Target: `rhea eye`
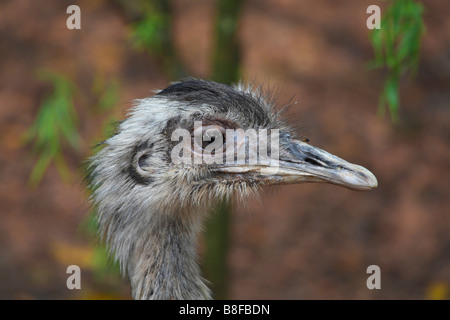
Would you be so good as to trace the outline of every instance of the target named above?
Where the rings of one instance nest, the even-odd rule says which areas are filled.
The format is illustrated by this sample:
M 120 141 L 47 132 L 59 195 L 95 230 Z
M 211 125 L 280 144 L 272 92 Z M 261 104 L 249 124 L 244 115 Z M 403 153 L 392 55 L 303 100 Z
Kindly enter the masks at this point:
M 210 126 L 200 127 L 195 129 L 193 133 L 194 150 L 206 150 L 213 153 L 223 152 L 225 148 L 226 143 L 225 138 L 225 130 L 223 127 L 216 125 L 208 125 Z
M 216 141 L 216 137 L 214 134 L 212 137 L 211 135 L 207 141 L 203 140 L 202 147 L 202 149 L 206 149 L 208 146 L 213 145 Z

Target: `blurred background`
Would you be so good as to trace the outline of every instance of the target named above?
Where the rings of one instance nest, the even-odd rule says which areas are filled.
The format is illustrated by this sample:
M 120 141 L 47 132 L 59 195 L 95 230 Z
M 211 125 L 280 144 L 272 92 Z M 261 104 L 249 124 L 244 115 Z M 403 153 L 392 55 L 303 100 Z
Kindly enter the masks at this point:
M 0 299 L 131 299 L 129 288 L 94 237 L 96 227 L 83 178 L 83 161 L 96 151 L 95 144 L 113 132 L 112 123 L 124 117 L 133 100 L 146 97 L 187 75 L 229 83 L 242 79 L 275 89 L 280 105 L 292 103 L 288 122 L 300 125 L 300 133 L 308 137 L 312 144 L 371 170 L 378 177 L 379 187 L 371 192 L 356 192 L 330 185 L 305 184 L 279 187 L 264 191 L 260 200 L 250 200 L 245 204 L 225 204 L 215 212 L 200 247 L 205 274 L 213 281 L 216 297 L 231 299 L 450 299 L 450 86 L 450 4 L 439 0 L 347 1 L 254 0 L 88 1 L 3 1 L 0 7 Z M 373 32 L 366 27 L 367 6 L 380 5 L 383 22 L 381 29 Z M 82 267 L 81 290 L 68 290 L 66 268 L 74 264 Z M 368 290 L 366 268 L 373 263 L 381 268 L 381 290 Z M 81 7 L 81 30 L 68 30 L 66 8 L 72 4 Z

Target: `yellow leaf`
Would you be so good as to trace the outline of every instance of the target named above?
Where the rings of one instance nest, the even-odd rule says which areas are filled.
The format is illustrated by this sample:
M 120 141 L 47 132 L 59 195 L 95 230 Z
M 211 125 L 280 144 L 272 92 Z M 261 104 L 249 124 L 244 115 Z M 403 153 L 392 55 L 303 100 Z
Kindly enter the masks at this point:
M 92 268 L 93 264 L 93 256 L 94 250 L 92 247 L 88 246 L 75 245 L 67 243 L 61 242 L 52 244 L 54 245 L 51 248 L 51 252 L 56 261 L 64 265 L 68 266 L 73 264 L 77 265 L 81 268 Z
M 428 286 L 426 294 L 426 298 L 430 300 L 442 300 L 449 299 L 449 285 L 441 282 L 436 282 Z

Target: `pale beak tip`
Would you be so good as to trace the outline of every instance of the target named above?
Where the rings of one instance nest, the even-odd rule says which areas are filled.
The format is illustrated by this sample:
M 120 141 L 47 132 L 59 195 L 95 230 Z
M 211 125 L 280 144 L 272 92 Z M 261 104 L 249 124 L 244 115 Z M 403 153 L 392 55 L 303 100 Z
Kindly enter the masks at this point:
M 371 180 L 370 184 L 369 182 L 369 186 L 372 190 L 373 189 L 378 187 L 378 182 L 375 176 L 372 173 L 373 180 Z
M 374 174 L 365 168 L 364 167 L 360 167 L 360 172 L 364 177 L 362 180 L 361 178 L 362 182 L 360 185 L 362 190 L 368 190 L 373 189 L 378 187 L 378 183 L 377 179 Z
M 351 170 L 341 173 L 340 178 L 342 185 L 348 188 L 356 190 L 370 190 L 375 188 L 379 185 L 377 179 L 374 174 L 365 168 L 361 166 L 351 164 Z

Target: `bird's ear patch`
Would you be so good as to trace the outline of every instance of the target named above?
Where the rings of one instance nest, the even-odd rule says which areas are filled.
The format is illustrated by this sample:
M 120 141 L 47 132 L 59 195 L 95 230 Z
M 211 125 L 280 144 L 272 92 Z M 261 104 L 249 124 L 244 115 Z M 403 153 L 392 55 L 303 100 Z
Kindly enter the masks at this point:
M 131 160 L 130 168 L 129 172 L 132 179 L 138 183 L 148 185 L 153 181 L 152 176 L 154 171 L 148 163 L 152 155 L 153 144 L 149 145 L 145 144 L 141 144 L 136 147 Z

